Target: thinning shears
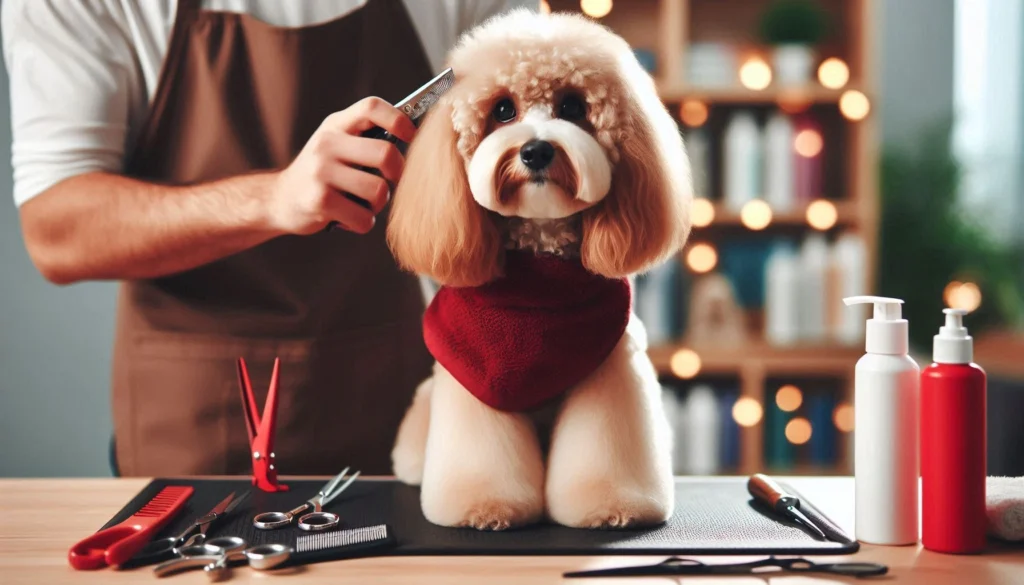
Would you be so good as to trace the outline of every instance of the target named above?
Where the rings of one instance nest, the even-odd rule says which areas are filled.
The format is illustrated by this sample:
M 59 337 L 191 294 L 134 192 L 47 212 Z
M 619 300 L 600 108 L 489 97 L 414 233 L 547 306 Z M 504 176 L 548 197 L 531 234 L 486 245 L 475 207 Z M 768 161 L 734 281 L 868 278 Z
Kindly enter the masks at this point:
M 309 510 L 313 511 L 298 517 L 298 527 L 303 530 L 310 531 L 324 530 L 339 525 L 340 517 L 336 514 L 322 510 L 323 506 L 331 502 L 359 476 L 360 472 L 356 471 L 345 483 L 341 483 L 350 468 L 346 467 L 336 476 L 323 486 L 316 495 L 294 509 L 287 512 L 267 512 L 259 514 L 254 517 L 253 524 L 258 529 L 269 530 L 286 526 L 300 514 Z
M 277 394 L 279 383 L 280 358 L 275 359 L 271 380 L 262 417 L 259 412 L 244 359 L 240 358 L 237 365 L 239 382 L 241 388 L 243 409 L 248 433 L 253 469 L 252 483 L 262 490 L 268 492 L 287 491 L 289 487 L 278 482 L 274 448 L 274 440 L 277 411 Z
M 133 565 L 142 565 L 166 560 L 175 557 L 185 556 L 185 551 L 192 551 L 207 543 L 209 529 L 217 521 L 231 514 L 249 495 L 249 491 L 245 491 L 240 494 L 236 492 L 231 493 L 206 514 L 195 519 L 183 532 L 176 536 L 170 536 L 152 541 L 145 546 L 131 561 Z

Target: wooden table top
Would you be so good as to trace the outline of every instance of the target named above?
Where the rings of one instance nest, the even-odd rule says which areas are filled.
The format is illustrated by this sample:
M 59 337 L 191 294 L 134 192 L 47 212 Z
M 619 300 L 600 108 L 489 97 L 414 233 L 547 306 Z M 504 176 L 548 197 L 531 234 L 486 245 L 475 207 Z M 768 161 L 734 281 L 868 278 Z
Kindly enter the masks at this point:
M 619 585 L 664 583 L 804 585 L 879 581 L 915 584 L 1024 584 L 1024 548 L 994 544 L 986 554 L 967 556 L 944 555 L 924 550 L 919 546 L 887 547 L 863 545 L 857 554 L 832 557 L 813 557 L 814 561 L 865 561 L 887 564 L 890 575 L 879 579 L 856 580 L 829 576 L 729 577 L 618 579 L 562 579 L 564 571 L 657 562 L 665 557 L 612 556 L 608 557 L 387 557 L 339 561 L 285 569 L 275 573 L 261 573 L 242 566 L 232 572 L 231 582 L 277 582 L 346 584 L 385 583 L 453 584 L 508 583 L 576 583 L 580 585 Z M 148 483 L 146 479 L 2 479 L 0 489 L 0 583 L 11 585 L 23 583 L 152 583 L 155 578 L 150 570 L 117 571 L 110 569 L 77 572 L 68 565 L 67 552 L 74 543 L 98 529 Z M 793 477 L 784 479 L 848 532 L 853 535 L 853 479 Z M 168 577 L 170 583 L 193 584 L 209 582 L 201 570 Z M 745 560 L 757 557 L 698 557 L 708 563 Z

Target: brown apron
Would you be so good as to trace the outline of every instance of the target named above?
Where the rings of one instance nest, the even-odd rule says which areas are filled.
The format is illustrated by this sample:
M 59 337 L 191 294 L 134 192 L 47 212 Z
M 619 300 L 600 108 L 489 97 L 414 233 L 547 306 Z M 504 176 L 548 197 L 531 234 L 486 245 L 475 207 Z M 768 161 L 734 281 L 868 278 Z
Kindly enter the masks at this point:
M 417 384 L 429 374 L 431 362 L 422 340 L 423 296 L 417 278 L 398 270 L 385 242 L 385 209 L 372 232 L 362 236 L 340 230 L 307 237 L 283 237 L 202 267 L 157 279 L 126 282 L 121 286 L 114 353 L 112 399 L 117 461 L 122 475 L 249 474 L 251 463 L 234 360 L 245 357 L 261 409 L 274 357 L 282 359 L 275 455 L 281 474 L 334 474 L 348 464 L 366 474 L 390 474 L 390 451 L 399 423 Z M 371 0 L 358 10 L 332 21 L 301 28 L 276 28 L 247 15 L 199 10 L 199 0 L 181 0 L 156 95 L 126 173 L 159 184 L 195 184 L 254 171 L 286 167 L 326 116 L 372 94 L 395 103 L 434 75 L 402 0 Z

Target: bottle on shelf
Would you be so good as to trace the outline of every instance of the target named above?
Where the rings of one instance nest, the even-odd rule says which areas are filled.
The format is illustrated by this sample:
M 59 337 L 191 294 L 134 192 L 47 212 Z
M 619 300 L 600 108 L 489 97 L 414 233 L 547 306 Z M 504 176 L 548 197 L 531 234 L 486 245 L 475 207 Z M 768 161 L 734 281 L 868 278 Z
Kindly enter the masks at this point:
M 778 110 L 771 116 L 766 124 L 764 134 L 764 169 L 765 199 L 774 211 L 784 213 L 794 210 L 794 128 L 790 116 Z
M 823 342 L 827 335 L 826 323 L 827 319 L 826 299 L 827 295 L 827 279 L 829 260 L 829 246 L 823 234 L 812 234 L 807 237 L 801 246 L 800 255 L 800 287 L 798 292 L 800 305 L 799 336 L 802 342 Z
M 720 436 L 717 398 L 713 389 L 704 383 L 691 388 L 685 402 L 686 427 L 688 432 L 687 452 L 686 459 L 689 473 L 695 475 L 711 475 L 717 472 L 719 467 L 719 442 Z
M 858 540 L 866 543 L 884 545 L 906 545 L 918 542 L 919 528 L 919 420 L 920 398 L 919 390 L 920 368 L 909 355 L 909 323 L 902 316 L 902 300 L 875 296 L 856 296 L 843 299 L 847 306 L 870 303 L 874 306 L 873 318 L 866 322 L 865 355 L 856 363 L 854 388 L 855 432 L 854 474 L 855 478 L 855 533 Z
M 802 132 L 814 133 L 819 137 L 821 148 L 815 152 L 806 146 L 796 153 L 794 168 L 794 197 L 797 204 L 805 205 L 822 196 L 823 191 L 822 176 L 823 154 L 825 146 L 819 125 L 809 116 L 803 116 L 795 125 L 795 130 L 798 136 Z M 812 141 L 801 141 L 805 144 Z
M 833 245 L 830 256 L 829 290 L 828 309 L 829 337 L 838 344 L 851 346 L 862 342 L 866 317 L 863 306 L 857 305 L 844 311 L 840 302 L 844 298 L 857 295 L 866 288 L 866 252 L 863 239 L 859 235 L 852 233 L 843 233 Z
M 796 343 L 799 338 L 800 292 L 800 266 L 799 261 L 791 246 L 787 244 L 777 244 L 766 265 L 764 273 L 765 283 L 765 336 L 768 343 L 775 345 L 788 345 Z
M 709 184 L 710 178 L 710 171 L 709 142 L 707 134 L 704 128 L 694 128 L 686 131 L 685 135 L 687 155 L 690 163 L 694 197 L 708 198 L 712 197 Z
M 735 212 L 739 212 L 746 203 L 760 196 L 762 192 L 761 177 L 761 133 L 752 111 L 740 110 L 732 115 L 724 132 L 723 147 L 723 196 L 726 207 Z
M 922 543 L 925 548 L 938 552 L 967 554 L 981 552 L 986 546 L 986 372 L 973 361 L 973 341 L 962 321 L 968 311 L 945 308 L 945 324 L 933 339 L 933 362 L 921 373 L 921 423 Z

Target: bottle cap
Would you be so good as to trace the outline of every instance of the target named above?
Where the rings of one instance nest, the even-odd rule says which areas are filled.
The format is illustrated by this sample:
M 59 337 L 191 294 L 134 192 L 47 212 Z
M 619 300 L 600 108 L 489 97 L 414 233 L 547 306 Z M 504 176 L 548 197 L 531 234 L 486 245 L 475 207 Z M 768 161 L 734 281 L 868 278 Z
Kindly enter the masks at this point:
M 844 298 L 844 303 L 848 306 L 869 303 L 875 304 L 873 318 L 867 320 L 865 348 L 868 353 L 890 355 L 906 355 L 909 350 L 909 325 L 907 320 L 902 318 L 901 313 L 902 300 L 892 298 L 873 296 L 854 296 Z
M 933 361 L 937 363 L 954 364 L 967 364 L 973 362 L 973 340 L 968 331 L 963 325 L 963 318 L 968 312 L 962 309 L 943 309 L 946 316 L 945 325 L 940 327 L 939 334 L 933 337 Z

